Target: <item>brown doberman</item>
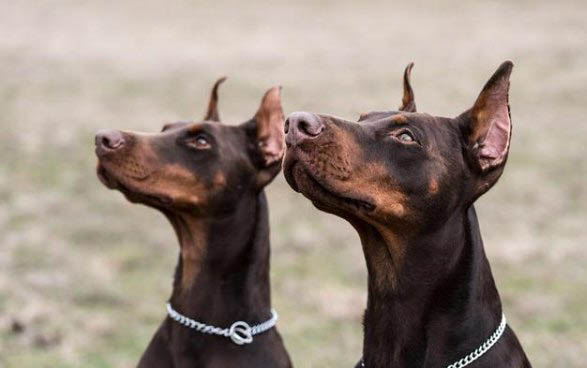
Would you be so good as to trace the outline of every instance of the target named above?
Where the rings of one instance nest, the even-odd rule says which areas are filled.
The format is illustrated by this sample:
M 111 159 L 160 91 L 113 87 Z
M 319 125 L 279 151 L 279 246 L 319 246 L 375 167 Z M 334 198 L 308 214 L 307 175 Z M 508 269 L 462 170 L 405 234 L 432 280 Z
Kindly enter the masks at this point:
M 455 118 L 438 117 L 417 112 L 410 80 L 411 63 L 404 72 L 404 96 L 400 110 L 363 113 L 355 123 L 334 116 L 304 112 L 292 113 L 285 122 L 287 152 L 284 164 L 285 177 L 293 189 L 303 194 L 319 209 L 346 219 L 359 232 L 368 270 L 368 300 L 364 318 L 363 358 L 358 366 L 370 368 L 409 367 L 529 367 L 530 363 L 513 331 L 506 324 L 499 295 L 485 254 L 473 202 L 496 183 L 503 171 L 510 144 L 511 124 L 508 100 L 509 79 L 513 65 L 510 61 L 503 63 L 487 83 L 472 107 Z
M 217 108 L 217 90 L 224 77 L 213 86 L 207 113 L 203 121 L 166 124 L 161 132 L 152 134 L 113 130 L 99 131 L 95 137 L 99 179 L 109 188 L 120 190 L 129 201 L 146 205 L 162 212 L 173 226 L 180 244 L 180 251 L 171 297 L 167 306 L 168 316 L 162 323 L 139 362 L 140 367 L 292 367 L 280 335 L 274 327 L 277 316 L 271 308 L 269 273 L 269 259 L 270 253 L 268 211 L 264 188 L 279 173 L 284 150 L 283 117 L 279 87 L 274 87 L 265 94 L 258 110 L 253 118 L 239 125 L 221 125 Z

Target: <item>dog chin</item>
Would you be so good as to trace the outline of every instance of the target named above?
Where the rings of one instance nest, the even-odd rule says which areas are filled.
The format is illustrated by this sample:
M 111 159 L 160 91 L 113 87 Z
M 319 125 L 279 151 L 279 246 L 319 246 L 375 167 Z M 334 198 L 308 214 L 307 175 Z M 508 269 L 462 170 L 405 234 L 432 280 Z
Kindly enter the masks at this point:
M 118 189 L 118 182 L 109 174 L 104 166 L 99 163 L 96 170 L 99 179 L 107 188 L 112 189 Z
M 324 184 L 305 169 L 300 163 L 297 163 L 290 168 L 289 172 L 286 178 L 294 190 L 300 192 L 312 202 L 314 206 L 323 211 L 344 217 L 348 214 L 353 214 L 359 212 L 369 213 L 375 211 L 375 205 L 369 202 L 340 195 L 327 188 Z

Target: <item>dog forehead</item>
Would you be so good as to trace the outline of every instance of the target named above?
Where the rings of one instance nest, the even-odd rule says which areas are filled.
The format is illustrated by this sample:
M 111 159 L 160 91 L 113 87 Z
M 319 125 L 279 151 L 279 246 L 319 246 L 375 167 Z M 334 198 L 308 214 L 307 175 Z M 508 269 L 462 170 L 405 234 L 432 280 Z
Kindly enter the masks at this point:
M 375 114 L 363 122 L 368 126 L 372 126 L 377 128 L 390 127 L 396 125 L 403 125 L 415 127 L 421 132 L 426 134 L 430 133 L 435 134 L 451 131 L 454 127 L 447 118 L 436 117 L 426 113 L 414 112 L 398 112 L 391 114 Z
M 209 131 L 213 132 L 216 131 L 219 125 L 218 123 L 211 123 L 207 121 L 190 121 L 186 126 L 188 133 L 192 133 L 194 134 L 203 131 Z
M 371 112 L 366 114 L 362 114 L 360 119 L 358 121 L 361 125 L 378 128 L 390 127 L 396 125 L 411 125 L 415 126 L 426 125 L 428 120 L 429 121 L 434 119 L 429 114 L 396 111 L 387 111 L 383 112 Z
M 358 120 L 358 122 L 369 121 L 376 121 L 392 117 L 397 115 L 401 113 L 398 111 L 391 110 L 389 111 L 375 111 L 364 113 L 361 114 Z
M 213 136 L 215 140 L 219 143 L 235 144 L 241 138 L 245 135 L 241 125 L 223 124 L 216 122 L 204 120 L 199 121 L 177 121 L 165 124 L 161 133 L 171 133 L 174 135 L 180 135 L 195 136 L 199 133 L 204 133 Z
M 223 144 L 232 145 L 237 144 L 242 136 L 242 129 L 237 125 L 232 125 L 222 124 L 203 120 L 205 121 L 192 121 L 185 124 L 183 129 L 180 132 L 182 131 L 191 136 L 195 136 L 199 133 L 204 133 L 213 137 L 218 144 L 225 145 Z

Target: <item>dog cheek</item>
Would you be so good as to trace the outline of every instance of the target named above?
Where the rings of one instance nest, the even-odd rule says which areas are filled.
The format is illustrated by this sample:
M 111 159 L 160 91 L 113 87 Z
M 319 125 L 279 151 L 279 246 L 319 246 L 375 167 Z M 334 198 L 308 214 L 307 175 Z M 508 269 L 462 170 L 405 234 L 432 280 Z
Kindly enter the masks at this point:
M 405 219 L 409 211 L 405 203 L 406 201 L 405 194 L 398 192 L 393 192 L 389 193 L 386 193 L 385 197 L 381 200 L 377 202 L 377 209 L 376 214 L 382 218 L 383 218 L 385 222 L 394 221 L 401 219 Z
M 160 194 L 168 197 L 174 205 L 184 207 L 199 206 L 205 202 L 205 197 L 206 189 L 199 179 L 188 170 L 178 165 L 166 165 L 159 168 L 151 177 L 151 182 L 149 185 L 156 194 Z
M 389 170 L 382 164 L 378 164 L 372 163 L 367 165 L 361 170 L 357 176 L 358 181 L 354 187 L 357 188 L 362 188 L 363 194 L 365 198 L 369 198 L 375 202 L 376 208 L 375 214 L 382 217 L 386 221 L 390 219 L 404 218 L 408 211 L 407 207 L 408 199 L 406 195 L 401 188 L 401 184 L 397 178 L 390 177 Z M 364 178 L 372 178 L 366 185 Z

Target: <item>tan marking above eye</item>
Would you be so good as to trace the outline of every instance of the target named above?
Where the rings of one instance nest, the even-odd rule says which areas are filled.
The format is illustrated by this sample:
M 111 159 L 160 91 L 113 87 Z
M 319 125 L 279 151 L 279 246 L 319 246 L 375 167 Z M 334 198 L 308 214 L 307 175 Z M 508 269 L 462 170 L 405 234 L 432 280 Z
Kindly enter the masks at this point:
M 191 134 L 196 134 L 202 131 L 204 127 L 204 123 L 191 123 L 191 125 L 188 130 L 188 133 Z
M 390 121 L 394 123 L 407 123 L 408 121 L 407 117 L 406 116 L 402 114 L 398 114 L 391 117 Z

